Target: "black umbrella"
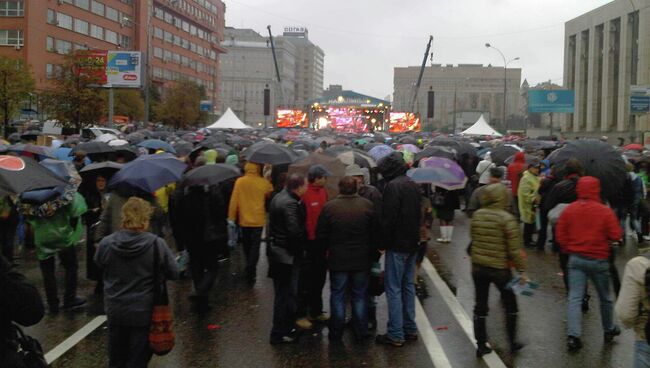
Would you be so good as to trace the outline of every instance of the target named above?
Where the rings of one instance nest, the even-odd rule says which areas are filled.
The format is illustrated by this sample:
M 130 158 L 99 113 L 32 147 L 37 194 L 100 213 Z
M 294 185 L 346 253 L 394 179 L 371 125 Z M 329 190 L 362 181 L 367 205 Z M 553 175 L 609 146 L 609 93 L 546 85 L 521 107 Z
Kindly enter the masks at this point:
M 16 195 L 26 191 L 49 188 L 60 186 L 65 186 L 67 183 L 54 175 L 51 171 L 29 158 L 4 155 L 0 155 L 0 194 L 5 195 L 9 194 Z
M 123 166 L 123 164 L 118 163 L 110 161 L 104 161 L 106 162 L 92 163 L 87 165 L 79 171 L 83 178 L 84 175 L 93 174 L 97 175 L 100 174 L 104 174 L 108 175 L 106 179 L 110 179 L 114 173 L 120 170 Z
M 179 157 L 182 156 L 188 156 L 194 149 L 194 145 L 191 143 L 184 141 L 179 141 L 172 145 L 176 152 Z
M 503 145 L 492 149 L 490 153 L 492 160 L 497 166 L 505 166 L 505 160 L 520 151 L 513 146 Z
M 407 136 L 400 138 L 398 141 L 403 144 L 417 144 L 417 139 L 411 136 Z
M 106 143 L 97 141 L 92 141 L 90 142 L 81 143 L 74 147 L 70 153 L 70 156 L 73 156 L 76 152 L 81 151 L 85 152 L 88 155 L 111 153 L 115 152 L 115 149 Z
M 601 192 L 603 197 L 615 206 L 621 206 L 624 184 L 628 176 L 624 162 L 620 154 L 609 144 L 596 140 L 580 140 L 570 142 L 564 147 L 551 153 L 548 157 L 551 164 L 555 164 L 559 178 L 564 176 L 564 166 L 567 160 L 574 158 L 578 159 L 584 167 L 586 175 L 597 177 L 601 183 Z
M 250 147 L 244 151 L 244 158 L 251 162 L 262 164 L 271 164 L 275 165 L 280 164 L 288 164 L 293 162 L 299 157 L 292 150 L 285 146 L 273 143 L 262 144 L 260 141 L 259 143 Z
M 430 157 L 440 157 L 450 159 L 455 161 L 457 157 L 456 151 L 454 148 L 446 146 L 428 146 L 421 151 L 415 154 L 414 159 L 416 162 L 423 158 Z
M 186 173 L 181 181 L 181 186 L 186 187 L 195 186 L 216 185 L 226 180 L 241 176 L 241 172 L 239 168 L 233 165 L 225 164 L 214 164 L 212 165 L 206 165 L 193 169 Z
M 136 132 L 134 133 L 128 134 L 125 138 L 132 144 L 136 145 L 147 139 L 147 137 L 146 135 L 141 133 Z
M 441 137 L 436 137 L 427 145 L 432 146 L 443 146 L 450 147 L 456 150 L 457 156 L 459 157 L 465 154 L 473 157 L 477 156 L 477 149 L 468 142 L 456 140 L 451 138 Z

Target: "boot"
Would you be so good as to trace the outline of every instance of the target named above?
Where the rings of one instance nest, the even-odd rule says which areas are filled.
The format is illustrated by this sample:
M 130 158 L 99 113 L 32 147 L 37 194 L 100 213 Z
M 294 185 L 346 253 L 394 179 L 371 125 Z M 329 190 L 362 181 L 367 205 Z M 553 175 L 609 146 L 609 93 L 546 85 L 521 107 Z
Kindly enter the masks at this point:
M 477 343 L 477 347 L 476 356 L 479 358 L 483 356 L 492 352 L 492 349 L 487 346 L 486 317 L 474 316 L 474 332 Z
M 377 325 L 376 314 L 376 307 L 372 306 L 373 307 L 368 307 L 368 320 L 369 330 L 373 330 L 376 329 Z
M 517 323 L 517 313 L 506 313 L 506 325 L 507 333 L 510 345 L 510 349 L 512 353 L 513 353 L 523 348 L 522 344 L 516 341 Z
M 450 243 L 452 241 L 454 226 L 447 226 L 447 235 L 446 237 L 447 241 L 445 242 Z
M 447 226 L 440 226 L 440 238 L 437 238 L 436 241 L 440 243 L 444 243 L 446 239 L 445 234 L 446 234 L 446 230 Z

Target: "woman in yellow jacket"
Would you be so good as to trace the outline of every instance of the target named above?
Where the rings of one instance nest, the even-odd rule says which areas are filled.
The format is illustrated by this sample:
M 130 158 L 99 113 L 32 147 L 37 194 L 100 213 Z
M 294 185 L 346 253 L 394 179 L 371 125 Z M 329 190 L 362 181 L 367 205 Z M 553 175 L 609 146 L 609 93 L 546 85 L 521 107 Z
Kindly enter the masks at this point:
M 535 207 L 539 202 L 539 196 L 538 192 L 540 184 L 540 177 L 539 179 L 540 168 L 539 163 L 535 165 L 530 165 L 528 170 L 524 171 L 519 183 L 518 191 L 517 191 L 520 219 L 524 224 L 523 240 L 525 246 L 533 246 L 532 237 L 535 230 L 536 216 L 536 211 Z
M 242 241 L 246 258 L 246 273 L 249 282 L 254 283 L 256 276 L 256 268 L 259 257 L 259 253 L 262 231 L 266 221 L 266 212 L 265 205 L 269 195 L 273 191 L 273 187 L 271 183 L 261 175 L 261 165 L 248 162 L 244 168 L 244 176 L 236 180 L 230 201 L 228 215 L 228 221 L 230 225 L 234 224 L 236 220 L 242 231 Z

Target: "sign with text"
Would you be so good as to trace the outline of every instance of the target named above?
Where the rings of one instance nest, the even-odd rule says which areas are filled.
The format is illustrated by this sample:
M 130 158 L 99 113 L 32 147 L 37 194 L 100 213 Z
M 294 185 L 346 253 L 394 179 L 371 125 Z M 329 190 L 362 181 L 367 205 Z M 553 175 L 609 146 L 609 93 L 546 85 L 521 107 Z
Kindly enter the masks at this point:
M 141 53 L 132 51 L 116 51 L 94 50 L 78 51 L 77 56 L 79 63 L 79 73 L 83 73 L 98 78 L 102 87 L 140 88 L 142 84 L 141 76 L 142 70 Z
M 535 113 L 574 113 L 574 108 L 575 94 L 573 90 L 528 90 L 528 112 Z
M 633 114 L 646 113 L 650 112 L 650 96 L 638 95 L 631 95 L 630 98 L 630 112 Z

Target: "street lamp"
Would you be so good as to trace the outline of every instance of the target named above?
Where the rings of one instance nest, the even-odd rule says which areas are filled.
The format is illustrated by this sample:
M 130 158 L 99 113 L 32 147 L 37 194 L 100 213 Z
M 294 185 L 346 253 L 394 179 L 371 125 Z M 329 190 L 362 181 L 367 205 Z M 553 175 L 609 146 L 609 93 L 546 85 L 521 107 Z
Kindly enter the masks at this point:
M 521 58 L 517 57 L 507 62 L 505 55 L 497 48 L 493 46 L 489 43 L 486 43 L 485 46 L 487 48 L 491 48 L 497 51 L 502 56 L 504 64 L 504 86 L 503 107 L 502 120 L 502 124 L 507 133 L 508 128 L 506 120 L 506 110 L 507 76 L 507 66 L 510 62 L 515 61 Z
M 456 122 L 457 114 L 457 89 L 458 81 L 457 79 L 454 83 L 454 90 L 453 111 L 453 128 L 452 133 L 456 135 L 456 130 L 457 126 Z M 471 79 L 471 78 L 467 77 L 463 79 L 464 83 Z

